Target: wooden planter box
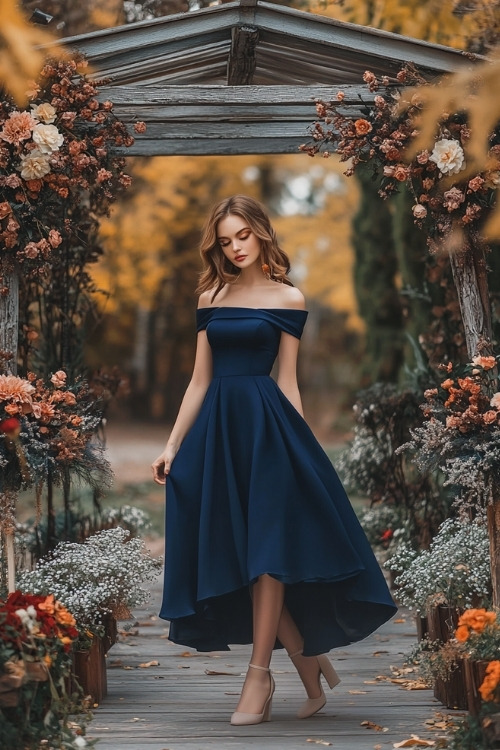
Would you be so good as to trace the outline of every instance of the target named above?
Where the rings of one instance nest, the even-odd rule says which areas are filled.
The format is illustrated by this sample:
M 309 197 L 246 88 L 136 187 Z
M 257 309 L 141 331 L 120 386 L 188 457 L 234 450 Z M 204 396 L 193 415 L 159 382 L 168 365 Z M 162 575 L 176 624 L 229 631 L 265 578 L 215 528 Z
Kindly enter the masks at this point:
M 445 643 L 453 637 L 458 624 L 458 620 L 463 610 L 443 605 L 429 607 L 427 614 L 428 628 L 428 636 L 431 641 L 439 640 Z
M 476 660 L 467 658 L 463 662 L 464 666 L 467 700 L 467 706 L 469 713 L 473 716 L 478 716 L 481 708 L 481 696 L 479 692 L 479 688 L 484 679 L 487 666 L 489 662 L 486 660 Z
M 452 709 L 466 710 L 468 707 L 468 701 L 464 665 L 464 660 L 457 660 L 456 666 L 449 674 L 446 680 L 440 678 L 436 678 L 434 686 L 434 696 L 446 707 Z
M 115 617 L 108 617 L 105 622 L 105 632 L 103 637 L 93 637 L 91 649 L 84 651 L 74 651 L 73 656 L 73 673 L 74 677 L 86 696 L 90 695 L 94 703 L 100 703 L 107 694 L 107 688 L 106 655 L 109 649 L 117 641 L 117 625 Z
M 428 627 L 428 620 L 427 616 L 421 616 L 417 615 L 415 618 L 417 634 L 417 640 L 420 641 L 428 635 L 429 628 Z
M 23 684 L 30 681 L 43 682 L 48 680 L 49 674 L 47 666 L 41 662 L 33 661 L 35 662 L 25 662 L 25 670 L 24 674 L 18 674 L 2 673 L 0 676 L 0 708 L 7 708 L 16 707 L 19 703 L 21 688 Z

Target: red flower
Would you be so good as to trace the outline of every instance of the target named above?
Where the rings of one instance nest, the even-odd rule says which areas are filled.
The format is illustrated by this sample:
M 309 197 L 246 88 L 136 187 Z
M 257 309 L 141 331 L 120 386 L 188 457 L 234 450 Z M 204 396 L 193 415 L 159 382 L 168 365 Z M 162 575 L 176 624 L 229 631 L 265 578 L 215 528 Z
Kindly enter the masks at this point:
M 14 417 L 10 417 L 0 422 L 0 432 L 5 434 L 9 437 L 13 434 L 17 437 L 21 428 L 21 424 L 19 420 Z
M 387 529 L 382 533 L 380 537 L 381 541 L 388 541 L 392 538 L 394 533 L 392 529 Z

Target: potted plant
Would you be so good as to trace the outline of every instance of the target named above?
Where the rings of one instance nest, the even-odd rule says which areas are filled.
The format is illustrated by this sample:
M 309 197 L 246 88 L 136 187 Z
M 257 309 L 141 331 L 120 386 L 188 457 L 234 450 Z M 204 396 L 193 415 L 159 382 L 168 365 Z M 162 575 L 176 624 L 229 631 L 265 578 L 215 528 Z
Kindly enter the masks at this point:
M 120 527 L 99 531 L 81 543 L 61 542 L 49 556 L 40 560 L 32 571 L 26 572 L 19 576 L 18 586 L 23 591 L 39 594 L 52 592 L 73 614 L 82 637 L 80 641 L 80 655 L 75 657 L 75 667 L 83 689 L 98 702 L 106 695 L 106 683 L 105 654 L 114 641 L 116 634 L 116 619 L 123 619 L 130 616 L 130 608 L 146 602 L 149 595 L 144 586 L 145 582 L 155 580 L 161 569 L 162 561 L 154 558 L 146 551 L 144 541 L 138 538 L 130 538 L 130 532 Z
M 500 655 L 500 618 L 497 612 L 484 609 L 468 609 L 460 617 L 455 635 L 456 641 L 461 645 L 464 656 L 464 663 L 469 712 L 473 715 L 478 715 L 481 708 L 481 698 L 486 701 L 494 699 L 490 695 L 496 688 L 500 678 L 500 671 L 497 682 L 492 688 L 492 676 L 494 668 L 489 666 L 495 663 Z
M 81 713 L 81 707 L 73 701 L 66 688 L 72 662 L 71 651 L 79 635 L 73 615 L 52 595 L 30 595 L 16 591 L 0 602 L 0 746 L 8 748 L 40 747 L 42 743 L 69 748 L 81 748 L 89 745 L 83 737 L 83 726 L 79 726 L 75 734 L 75 724 L 69 724 L 69 714 Z

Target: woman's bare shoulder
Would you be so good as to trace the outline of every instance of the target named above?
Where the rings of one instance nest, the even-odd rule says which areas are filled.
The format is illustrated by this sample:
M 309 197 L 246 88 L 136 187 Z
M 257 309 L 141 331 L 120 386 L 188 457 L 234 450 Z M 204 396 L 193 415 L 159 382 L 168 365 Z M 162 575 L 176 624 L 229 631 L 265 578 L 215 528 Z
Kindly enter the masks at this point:
M 283 284 L 280 293 L 281 300 L 283 308 L 300 309 L 305 309 L 305 299 L 303 294 L 297 287 L 293 287 Z
M 214 306 L 212 304 L 213 290 L 208 290 L 201 293 L 198 299 L 198 309 Z

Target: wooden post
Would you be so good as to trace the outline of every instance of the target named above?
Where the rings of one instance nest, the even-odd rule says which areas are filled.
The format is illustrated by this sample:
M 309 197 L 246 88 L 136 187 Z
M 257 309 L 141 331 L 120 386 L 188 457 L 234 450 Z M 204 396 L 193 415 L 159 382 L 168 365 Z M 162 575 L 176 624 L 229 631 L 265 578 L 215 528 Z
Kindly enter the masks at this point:
M 0 294 L 0 350 L 9 354 L 11 358 L 8 361 L 6 365 L 11 374 L 16 374 L 17 370 L 18 326 L 19 294 L 19 281 L 17 272 L 0 268 L 0 283 L 1 287 Z
M 467 237 L 461 248 L 450 250 L 449 255 L 455 285 L 457 290 L 465 334 L 468 353 L 470 360 L 479 353 L 484 354 L 491 353 L 492 328 L 487 276 L 487 270 L 484 247 L 476 237 Z
M 16 271 L 0 267 L 0 276 L 1 289 L 0 298 L 0 350 L 11 358 L 5 361 L 6 370 L 12 374 L 17 374 L 18 324 L 19 296 L 19 280 Z M 4 489 L 0 494 L 0 505 L 2 516 L 0 530 L 4 537 L 7 556 L 7 568 L 8 588 L 9 594 L 15 590 L 15 495 Z
M 492 354 L 492 328 L 487 275 L 487 269 L 484 245 L 476 234 L 468 235 L 461 249 L 450 251 L 450 259 L 454 281 L 457 289 L 465 332 L 468 355 L 471 360 L 476 354 L 487 355 Z M 490 547 L 490 564 L 492 580 L 493 603 L 494 607 L 500 607 L 500 496 L 494 498 L 492 503 L 488 508 L 488 528 Z
M 500 608 L 500 500 L 496 499 L 487 509 L 488 525 L 488 530 L 490 542 L 490 559 L 492 580 L 493 602 L 493 607 Z

